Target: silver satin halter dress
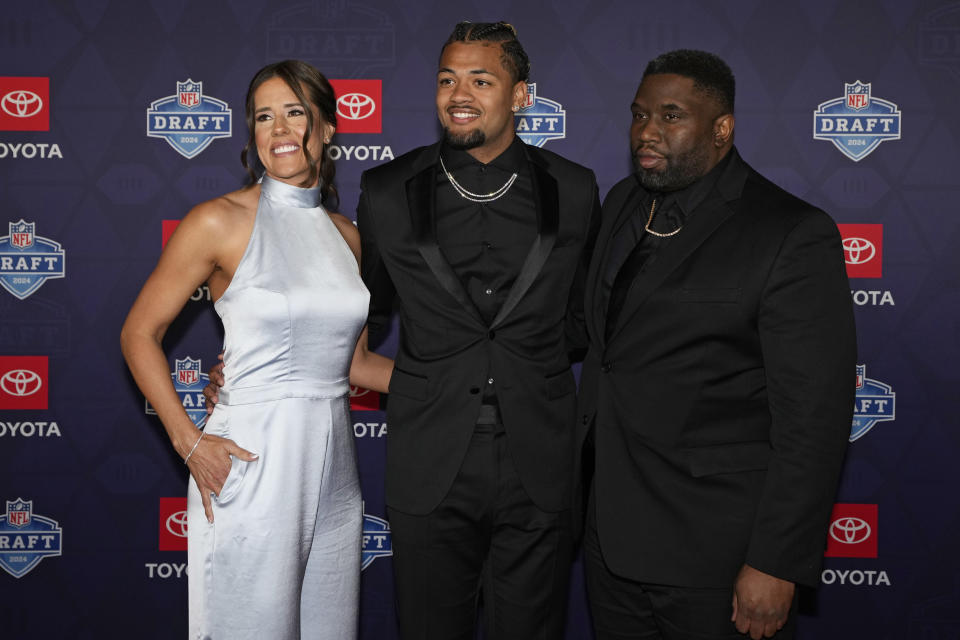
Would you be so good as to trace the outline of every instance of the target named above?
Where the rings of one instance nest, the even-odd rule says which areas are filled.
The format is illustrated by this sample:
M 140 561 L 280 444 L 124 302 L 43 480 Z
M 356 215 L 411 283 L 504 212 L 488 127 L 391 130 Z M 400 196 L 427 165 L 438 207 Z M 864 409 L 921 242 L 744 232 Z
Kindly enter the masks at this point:
M 225 328 L 225 382 L 216 408 L 206 425 L 207 433 L 220 435 L 261 456 L 250 464 L 235 458 L 220 497 L 213 500 L 214 524 L 207 523 L 198 489 L 191 476 L 188 499 L 189 625 L 191 639 L 350 639 L 356 636 L 360 573 L 362 508 L 349 403 L 348 374 L 354 348 L 366 318 L 369 295 L 360 278 L 355 257 L 320 203 L 320 188 L 304 189 L 264 177 L 252 235 L 230 285 L 215 305 Z

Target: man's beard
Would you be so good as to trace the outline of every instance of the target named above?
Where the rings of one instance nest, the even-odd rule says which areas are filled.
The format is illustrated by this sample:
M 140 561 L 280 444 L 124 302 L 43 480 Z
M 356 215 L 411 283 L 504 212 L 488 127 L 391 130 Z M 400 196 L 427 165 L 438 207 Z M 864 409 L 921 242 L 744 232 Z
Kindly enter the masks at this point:
M 452 134 L 449 128 L 444 127 L 444 141 L 451 147 L 458 150 L 468 150 L 482 146 L 486 141 L 485 133 L 479 129 L 475 129 L 467 134 L 459 135 Z
M 673 157 L 666 157 L 667 165 L 664 170 L 657 172 L 643 168 L 639 163 L 635 152 L 633 157 L 636 173 L 642 186 L 649 191 L 662 192 L 667 192 L 679 190 L 695 182 L 709 172 L 709 160 L 708 149 L 698 147 Z

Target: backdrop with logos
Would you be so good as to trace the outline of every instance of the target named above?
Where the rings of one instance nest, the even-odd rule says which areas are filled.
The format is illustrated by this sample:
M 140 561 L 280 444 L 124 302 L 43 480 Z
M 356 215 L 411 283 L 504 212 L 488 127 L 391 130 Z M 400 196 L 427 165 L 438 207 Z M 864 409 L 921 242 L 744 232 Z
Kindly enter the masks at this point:
M 684 47 L 715 51 L 729 62 L 738 79 L 736 144 L 746 160 L 778 184 L 828 211 L 841 226 L 858 328 L 858 390 L 847 458 L 830 532 L 820 589 L 803 600 L 800 638 L 955 638 L 960 632 L 960 515 L 954 504 L 954 467 L 960 443 L 953 393 L 960 336 L 960 177 L 960 119 L 960 3 L 887 0 L 772 3 L 761 0 L 642 2 L 634 0 L 444 2 L 380 0 L 145 0 L 39 0 L 9 4 L 0 18 L 0 463 L 0 635 L 6 638 L 181 637 L 186 633 L 185 469 L 126 370 L 118 349 L 119 330 L 127 310 L 180 217 L 195 204 L 239 187 L 245 177 L 237 158 L 246 138 L 242 96 L 254 71 L 268 62 L 291 57 L 311 61 L 335 82 L 341 123 L 332 148 L 342 213 L 354 217 L 362 171 L 439 137 L 433 98 L 438 49 L 457 20 L 505 20 L 514 23 L 534 65 L 527 105 L 515 118 L 521 137 L 594 168 L 603 194 L 630 171 L 628 148 L 629 105 L 646 61 L 662 51 Z M 388 428 L 378 395 L 355 390 L 352 413 L 365 503 L 361 638 L 396 639 L 389 528 L 383 501 L 384 446 Z M 199 425 L 205 418 L 201 391 L 223 337 L 206 287 L 199 288 L 164 339 L 172 376 L 185 407 Z M 567 638 L 591 638 L 579 564 L 573 573 Z

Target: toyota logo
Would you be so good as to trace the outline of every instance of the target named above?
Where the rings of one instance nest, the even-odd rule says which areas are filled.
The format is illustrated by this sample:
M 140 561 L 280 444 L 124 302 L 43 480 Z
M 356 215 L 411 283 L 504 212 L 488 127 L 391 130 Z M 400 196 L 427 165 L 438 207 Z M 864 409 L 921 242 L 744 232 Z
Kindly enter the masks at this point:
M 178 537 L 184 538 L 187 537 L 187 513 L 185 510 L 172 513 L 167 519 L 165 525 L 167 530 L 172 534 Z
M 6 113 L 11 116 L 19 118 L 28 118 L 37 114 L 43 108 L 43 102 L 39 95 L 30 91 L 24 90 L 15 90 L 4 95 L 0 101 L 0 107 Z
M 337 101 L 337 112 L 338 116 L 351 120 L 361 120 L 370 117 L 376 110 L 376 105 L 374 101 L 370 96 L 360 93 L 348 93 L 339 97 Z
M 876 248 L 874 244 L 863 238 L 852 237 L 843 239 L 842 243 L 845 256 L 845 263 L 852 265 L 856 265 L 863 264 L 870 261 L 876 255 Z
M 862 519 L 850 516 L 836 519 L 832 523 L 829 530 L 830 536 L 835 540 L 844 544 L 857 544 L 862 542 L 869 538 L 872 530 L 869 524 Z
M 361 397 L 370 393 L 369 390 L 361 387 L 350 385 L 350 397 L 353 398 L 357 397 Z
M 24 369 L 10 370 L 0 378 L 0 388 L 9 395 L 20 397 L 29 396 L 38 392 L 42 386 L 42 379 L 38 374 L 32 371 Z

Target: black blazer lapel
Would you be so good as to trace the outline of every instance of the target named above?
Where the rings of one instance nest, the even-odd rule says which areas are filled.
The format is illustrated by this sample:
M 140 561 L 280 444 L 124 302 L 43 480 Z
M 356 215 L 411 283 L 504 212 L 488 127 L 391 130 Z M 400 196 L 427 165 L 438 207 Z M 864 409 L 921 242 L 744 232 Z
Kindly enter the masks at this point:
M 612 202 L 608 205 L 610 209 L 616 211 L 616 215 L 612 219 L 608 227 L 600 229 L 586 288 L 585 305 L 588 327 L 591 333 L 600 342 L 604 342 L 607 309 L 606 300 L 602 300 L 600 294 L 603 276 L 606 272 L 610 258 L 609 251 L 610 244 L 617 231 L 621 228 L 631 215 L 635 214 L 643 195 L 638 183 L 634 182 L 634 188 L 630 190 L 620 203 Z
M 527 151 L 535 201 L 538 226 L 538 233 L 527 255 L 521 270 L 504 303 L 491 324 L 492 328 L 498 326 L 516 306 L 528 290 L 542 269 L 556 241 L 559 224 L 559 201 L 557 181 L 540 163 L 529 147 Z
M 635 314 L 646 300 L 680 264 L 684 261 L 722 224 L 737 211 L 729 202 L 738 199 L 749 171 L 748 167 L 738 156 L 734 156 L 708 198 L 698 206 L 696 215 L 691 217 L 683 229 L 663 251 L 658 253 L 657 258 L 643 274 L 635 277 L 628 292 L 624 306 L 617 321 L 617 325 L 610 335 L 611 342 L 630 317 Z
M 436 162 L 431 162 L 406 182 L 407 205 L 416 244 L 421 255 L 443 288 L 451 295 L 479 322 L 483 322 L 479 313 L 456 274 L 441 251 L 436 238 L 435 212 Z

